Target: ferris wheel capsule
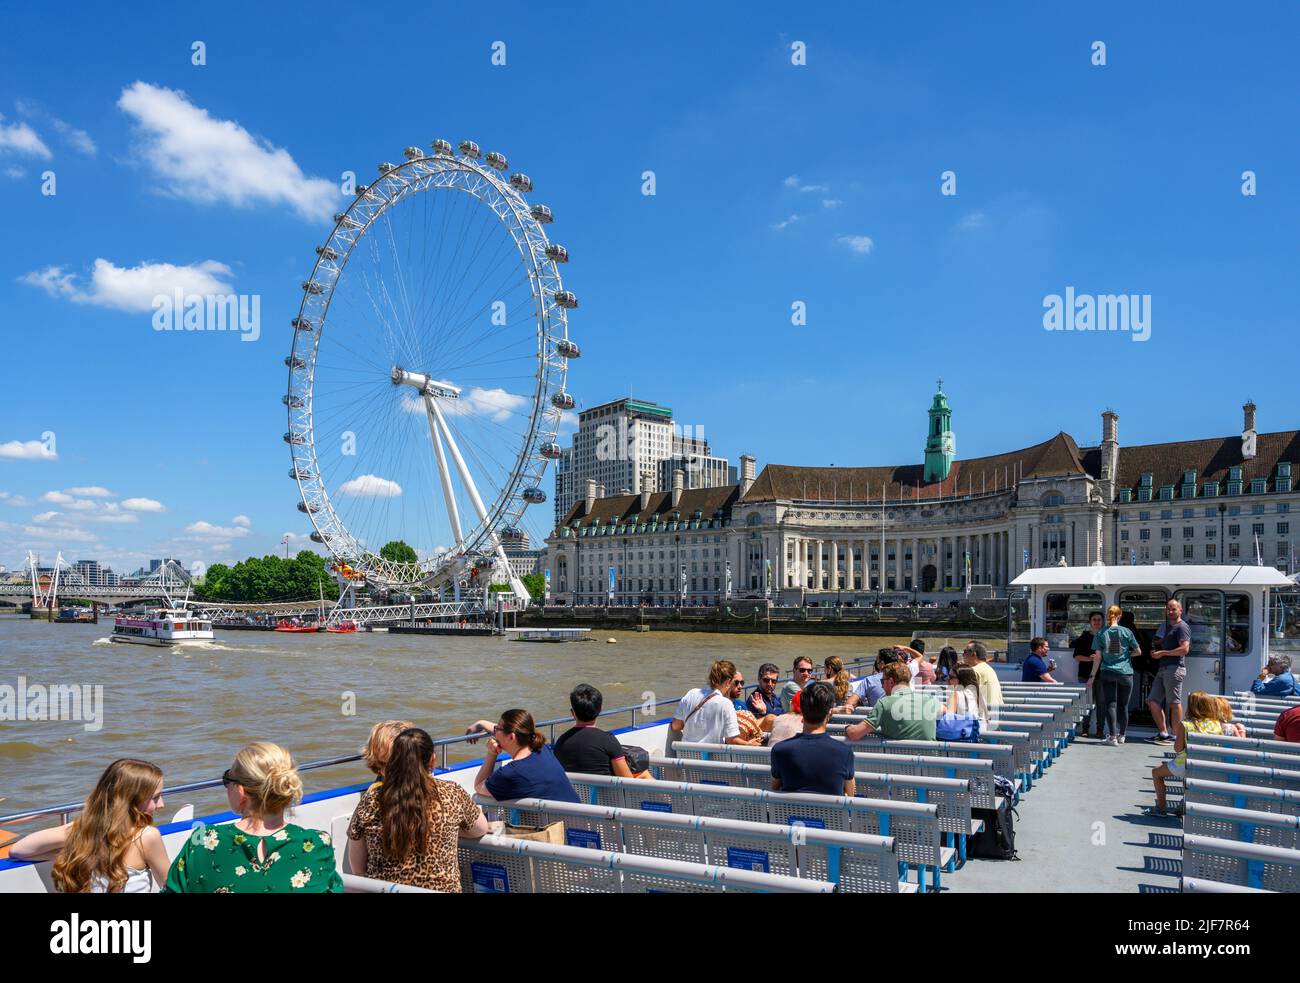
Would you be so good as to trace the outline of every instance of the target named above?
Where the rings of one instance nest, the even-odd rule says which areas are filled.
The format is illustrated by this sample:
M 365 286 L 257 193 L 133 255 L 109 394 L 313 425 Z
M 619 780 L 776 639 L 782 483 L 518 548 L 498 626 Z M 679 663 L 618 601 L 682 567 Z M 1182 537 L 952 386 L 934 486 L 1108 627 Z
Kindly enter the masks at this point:
M 326 260 L 332 261 L 338 259 L 339 255 L 335 250 L 328 246 L 317 246 L 316 251 L 317 255 Z
M 538 204 L 530 207 L 530 214 L 534 220 L 542 224 L 550 224 L 553 220 L 553 215 L 550 208 L 545 205 Z
M 312 541 L 322 545 L 326 543 L 326 538 L 318 530 L 313 530 L 309 537 Z
M 484 159 L 489 166 L 499 171 L 503 171 L 507 169 L 508 165 L 506 157 L 498 152 L 492 151 L 487 153 Z
M 309 514 L 313 514 L 320 510 L 320 508 L 317 504 L 304 501 L 300 501 L 297 506 L 298 510 L 301 512 Z
M 571 410 L 576 406 L 576 402 L 574 398 L 571 394 L 562 391 L 552 396 L 551 402 L 554 407 L 563 410 Z
M 510 177 L 509 182 L 512 188 L 521 193 L 530 193 L 533 189 L 533 185 L 529 176 L 521 172 L 517 172 Z
M 315 329 L 311 321 L 302 317 L 295 317 L 291 322 L 291 326 L 297 331 L 310 332 Z
M 289 470 L 288 474 L 291 479 L 297 481 L 310 480 L 314 475 L 309 471 L 295 467 Z
M 458 148 L 461 155 L 475 159 L 479 159 L 481 155 L 479 146 L 473 141 L 465 140 L 458 143 Z
M 499 534 L 499 538 L 503 544 L 517 544 L 522 542 L 524 538 L 523 532 L 516 527 L 509 526 L 502 529 Z
M 302 398 L 294 394 L 287 394 L 282 397 L 282 401 L 287 407 L 295 409 L 300 408 L 304 405 Z
M 405 157 L 409 160 L 415 160 L 424 156 L 424 152 L 418 147 L 412 146 L 407 146 L 403 152 Z
M 454 151 L 452 145 L 448 140 L 438 139 L 432 142 L 431 147 L 435 154 L 446 156 L 452 156 Z
M 561 263 L 567 263 L 569 259 L 569 254 L 564 246 L 556 244 L 551 244 L 546 247 L 545 255 L 554 262 Z
M 286 432 L 283 436 L 283 441 L 291 445 L 302 445 L 306 443 L 306 435 L 301 433 Z
M 530 487 L 525 489 L 522 495 L 523 499 L 530 504 L 540 504 L 545 502 L 547 498 L 546 494 L 541 488 L 535 487 Z
M 556 342 L 556 353 L 565 358 L 578 358 L 581 354 L 579 347 L 575 342 L 567 339 L 561 339 Z
M 285 356 L 284 364 L 291 369 L 301 369 L 306 367 L 306 361 L 301 356 L 295 355 Z
M 381 175 L 386 175 L 395 169 L 395 165 L 390 162 L 381 162 L 378 166 L 378 170 Z
M 546 442 L 539 447 L 539 453 L 541 457 L 551 460 L 557 459 L 562 456 L 562 450 L 558 443 L 552 442 Z
M 362 224 L 345 213 L 336 213 L 333 217 L 336 224 L 346 229 L 355 230 L 362 228 Z
M 567 290 L 555 291 L 554 298 L 555 303 L 559 306 L 568 309 L 573 309 L 578 307 L 578 302 L 575 294 Z
M 302 282 L 301 286 L 304 291 L 318 296 L 324 292 L 324 287 L 319 283 L 314 280 Z

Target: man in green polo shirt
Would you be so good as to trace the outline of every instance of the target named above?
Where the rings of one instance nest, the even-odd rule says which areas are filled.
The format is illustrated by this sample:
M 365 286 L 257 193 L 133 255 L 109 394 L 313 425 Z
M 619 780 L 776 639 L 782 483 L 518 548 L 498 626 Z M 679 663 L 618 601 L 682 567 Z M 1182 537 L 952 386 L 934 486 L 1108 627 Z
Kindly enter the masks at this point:
M 849 725 L 844 732 L 848 741 L 858 741 L 869 735 L 878 733 L 886 739 L 904 739 L 934 741 L 936 737 L 936 721 L 943 709 L 937 699 L 914 692 L 911 688 L 911 672 L 906 662 L 888 664 L 883 668 L 881 681 L 886 695 L 878 701 L 862 723 Z

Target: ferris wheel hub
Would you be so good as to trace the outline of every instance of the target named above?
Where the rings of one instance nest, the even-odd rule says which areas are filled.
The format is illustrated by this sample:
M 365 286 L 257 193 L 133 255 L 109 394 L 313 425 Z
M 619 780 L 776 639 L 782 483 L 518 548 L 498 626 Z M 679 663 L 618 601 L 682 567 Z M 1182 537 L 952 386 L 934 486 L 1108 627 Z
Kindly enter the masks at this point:
M 391 378 L 394 385 L 405 385 L 413 387 L 422 395 L 454 399 L 460 397 L 461 389 L 443 381 L 433 380 L 426 374 L 408 372 L 396 366 L 392 369 Z

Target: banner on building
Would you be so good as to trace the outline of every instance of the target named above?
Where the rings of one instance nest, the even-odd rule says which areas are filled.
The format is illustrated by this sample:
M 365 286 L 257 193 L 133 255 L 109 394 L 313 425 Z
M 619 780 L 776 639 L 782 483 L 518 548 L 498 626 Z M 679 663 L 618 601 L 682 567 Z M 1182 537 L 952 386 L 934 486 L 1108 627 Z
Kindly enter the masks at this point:
M 544 571 L 544 591 L 543 604 L 549 604 L 551 595 L 551 573 L 549 568 Z
M 615 586 L 615 570 L 614 566 L 610 566 L 608 576 L 608 603 L 612 606 L 614 602 Z
M 1022 550 L 1022 570 L 1029 568 L 1029 551 L 1027 547 Z
M 771 558 L 764 560 L 765 566 L 765 571 L 764 575 L 765 581 L 765 597 L 770 597 L 771 593 Z
M 725 564 L 725 599 L 730 600 L 732 592 L 732 573 L 729 560 Z
M 687 598 L 687 583 L 686 568 L 685 564 L 682 564 L 680 570 L 680 596 L 683 603 Z

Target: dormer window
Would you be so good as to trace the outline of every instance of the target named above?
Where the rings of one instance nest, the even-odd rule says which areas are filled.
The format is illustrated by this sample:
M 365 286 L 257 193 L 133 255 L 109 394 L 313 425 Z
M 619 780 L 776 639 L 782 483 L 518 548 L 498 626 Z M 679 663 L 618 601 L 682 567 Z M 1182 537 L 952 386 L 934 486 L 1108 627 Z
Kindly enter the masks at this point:
M 1162 501 L 1168 501 L 1173 500 L 1174 486 L 1170 484 L 1161 486 L 1159 496 Z
M 1255 495 L 1264 494 L 1266 490 L 1266 480 L 1262 478 L 1252 479 L 1250 486 L 1250 494 Z

